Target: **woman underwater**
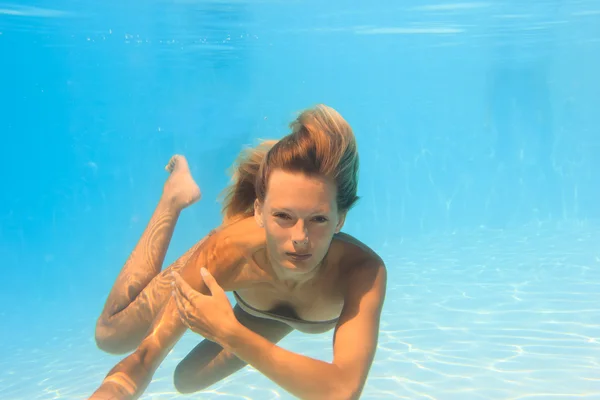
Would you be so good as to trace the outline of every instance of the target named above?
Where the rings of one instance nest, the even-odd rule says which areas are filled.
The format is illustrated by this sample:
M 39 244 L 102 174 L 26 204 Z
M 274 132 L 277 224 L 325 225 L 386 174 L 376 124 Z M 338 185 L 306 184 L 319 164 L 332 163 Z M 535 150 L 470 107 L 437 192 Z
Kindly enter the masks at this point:
M 111 370 L 90 399 L 136 399 L 143 393 L 159 365 L 188 328 L 205 338 L 177 366 L 174 376 L 175 388 L 183 394 L 205 389 L 249 364 L 294 396 L 304 399 L 357 399 L 361 394 L 376 351 L 381 313 L 385 298 L 387 274 L 384 262 L 377 254 L 355 238 L 340 232 L 348 212 L 357 200 L 359 158 L 353 130 L 338 112 L 322 104 L 301 113 L 291 124 L 291 133 L 277 141 L 266 141 L 254 148 L 243 151 L 236 163 L 231 186 L 227 188 L 223 208 L 224 222 L 162 272 L 162 264 L 176 224 L 182 210 L 200 199 L 201 192 L 191 175 L 186 159 L 179 155 L 173 156 L 166 168 L 170 173 L 157 206 L 142 236 L 118 276 L 97 322 L 95 337 L 99 348 L 114 355 L 132 351 Z M 334 328 L 333 359 L 331 363 L 318 360 L 283 349 L 276 344 L 293 330 L 311 334 L 327 332 Z M 232 291 L 237 303 L 233 309 L 225 294 Z

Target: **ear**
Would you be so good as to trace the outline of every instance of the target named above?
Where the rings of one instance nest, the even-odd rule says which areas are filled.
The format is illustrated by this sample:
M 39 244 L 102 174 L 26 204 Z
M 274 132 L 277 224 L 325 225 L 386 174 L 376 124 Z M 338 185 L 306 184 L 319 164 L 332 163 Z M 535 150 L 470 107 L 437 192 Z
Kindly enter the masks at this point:
M 256 222 L 260 227 L 264 227 L 263 210 L 263 206 L 261 202 L 257 199 L 255 199 L 254 204 L 254 217 Z
M 345 212 L 341 213 L 339 213 L 338 218 L 338 224 L 337 224 L 335 229 L 335 233 L 339 233 L 341 230 L 345 222 L 346 216 L 347 213 Z

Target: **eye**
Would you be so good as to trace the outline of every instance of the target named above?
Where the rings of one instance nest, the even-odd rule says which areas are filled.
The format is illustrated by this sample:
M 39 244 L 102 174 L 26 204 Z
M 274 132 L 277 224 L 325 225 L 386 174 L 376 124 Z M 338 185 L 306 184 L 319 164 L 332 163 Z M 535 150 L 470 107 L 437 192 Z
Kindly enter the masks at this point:
M 284 219 L 290 219 L 290 216 L 284 213 L 276 213 L 273 215 L 277 218 Z
M 313 219 L 319 223 L 323 223 L 328 221 L 328 219 L 326 217 L 322 216 L 318 216 Z

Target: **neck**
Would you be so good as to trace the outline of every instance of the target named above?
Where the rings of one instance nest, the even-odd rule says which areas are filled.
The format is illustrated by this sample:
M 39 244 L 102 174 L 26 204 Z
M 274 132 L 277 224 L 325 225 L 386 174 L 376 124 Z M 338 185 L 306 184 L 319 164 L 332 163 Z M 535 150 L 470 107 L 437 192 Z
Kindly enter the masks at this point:
M 300 271 L 287 268 L 272 260 L 267 249 L 265 249 L 265 254 L 266 262 L 270 267 L 278 282 L 282 283 L 291 290 L 310 281 L 318 275 L 322 268 L 323 260 L 314 267 L 309 270 L 304 271 Z

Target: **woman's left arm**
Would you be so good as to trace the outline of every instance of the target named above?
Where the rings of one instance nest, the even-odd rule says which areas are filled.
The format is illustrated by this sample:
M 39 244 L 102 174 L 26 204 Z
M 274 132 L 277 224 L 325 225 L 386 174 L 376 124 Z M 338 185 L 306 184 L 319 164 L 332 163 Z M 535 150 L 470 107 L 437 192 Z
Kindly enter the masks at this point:
M 272 343 L 240 324 L 219 342 L 226 349 L 232 352 L 293 395 L 303 399 L 353 400 L 360 397 L 375 355 L 378 339 L 380 317 L 385 297 L 387 276 L 385 266 L 381 263 L 358 268 L 348 277 L 344 307 L 334 334 L 333 351 L 334 355 L 332 364 L 291 352 Z

